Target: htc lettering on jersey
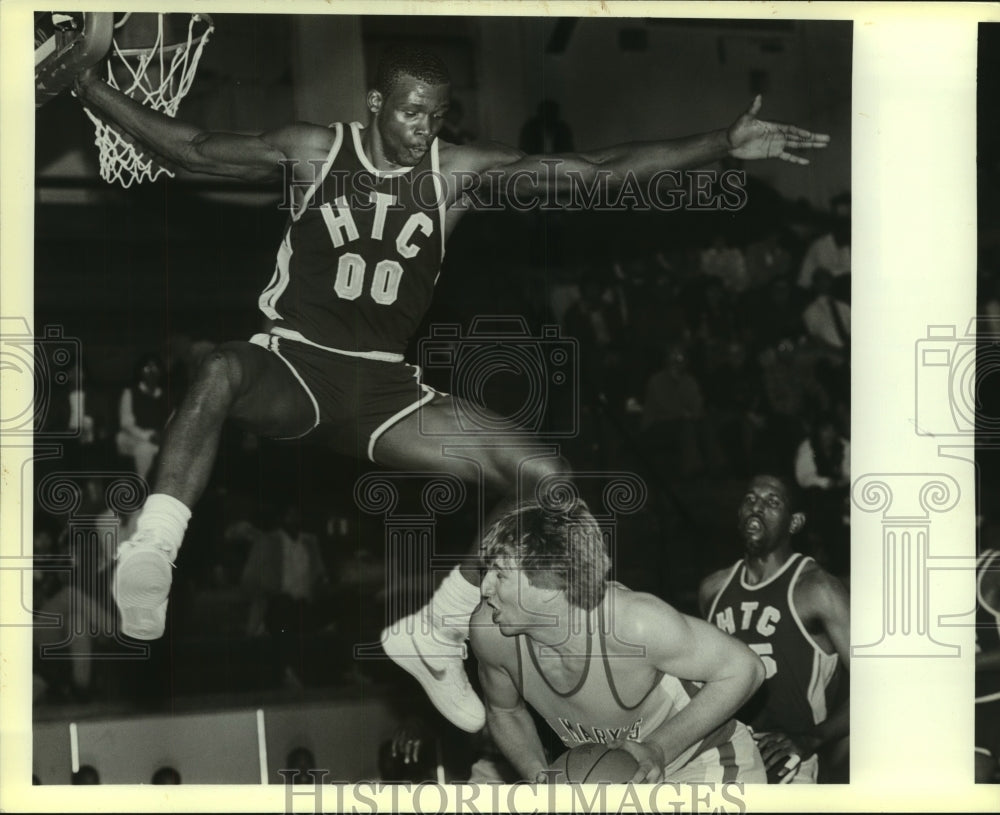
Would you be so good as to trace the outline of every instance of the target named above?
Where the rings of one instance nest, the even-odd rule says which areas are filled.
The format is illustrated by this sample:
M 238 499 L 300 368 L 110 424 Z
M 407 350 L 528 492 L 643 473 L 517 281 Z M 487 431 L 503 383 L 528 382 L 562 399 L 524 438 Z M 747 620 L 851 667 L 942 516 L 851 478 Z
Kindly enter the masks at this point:
M 738 630 L 744 632 L 752 631 L 767 638 L 776 632 L 776 625 L 781 619 L 781 611 L 773 606 L 765 605 L 761 609 L 761 603 L 754 601 L 745 601 L 740 603 L 738 609 L 734 611 L 734 607 L 729 606 L 715 614 L 715 623 L 717 627 L 729 634 L 735 634 Z
M 345 197 L 339 196 L 333 204 L 327 203 L 321 205 L 320 210 L 331 240 L 336 249 L 359 239 L 359 231 Z M 434 233 L 434 223 L 424 212 L 411 214 L 396 234 L 394 243 L 397 253 L 404 258 L 413 258 L 421 249 L 411 241 L 418 230 L 429 238 Z M 375 206 L 375 216 L 371 226 L 370 239 L 383 242 L 386 217 L 390 207 L 396 203 L 396 196 L 372 191 L 370 199 Z

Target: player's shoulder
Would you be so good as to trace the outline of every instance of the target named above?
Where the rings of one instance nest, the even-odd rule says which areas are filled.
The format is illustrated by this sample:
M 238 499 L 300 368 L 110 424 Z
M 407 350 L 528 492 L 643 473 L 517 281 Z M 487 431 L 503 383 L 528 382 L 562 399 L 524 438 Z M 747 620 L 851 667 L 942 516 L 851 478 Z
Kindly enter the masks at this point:
M 703 615 L 707 613 L 711 604 L 722 590 L 729 576 L 732 572 L 734 567 L 732 564 L 726 567 L 713 572 L 702 579 L 698 587 L 698 598 L 699 610 Z
M 438 139 L 439 157 L 442 171 L 449 172 L 479 173 L 505 166 L 522 158 L 524 154 L 520 150 L 498 142 L 480 141 L 463 144 L 454 144 Z
M 608 588 L 609 595 L 608 606 L 613 630 L 619 635 L 623 642 L 644 642 L 654 636 L 663 634 L 665 630 L 678 623 L 681 615 L 676 609 L 658 596 L 646 592 L 634 591 L 621 584 L 612 582 Z
M 846 602 L 849 595 L 848 589 L 840 579 L 825 569 L 813 559 L 809 558 L 801 565 L 794 587 L 793 599 L 798 611 L 821 610 L 829 608 L 831 604 Z
M 844 585 L 841 581 L 811 557 L 803 556 L 801 565 L 798 567 L 797 586 L 822 588 L 835 585 Z
M 266 139 L 284 153 L 288 159 L 308 161 L 326 158 L 338 138 L 338 127 L 334 125 L 326 126 L 308 122 L 300 121 L 283 125 L 265 133 Z

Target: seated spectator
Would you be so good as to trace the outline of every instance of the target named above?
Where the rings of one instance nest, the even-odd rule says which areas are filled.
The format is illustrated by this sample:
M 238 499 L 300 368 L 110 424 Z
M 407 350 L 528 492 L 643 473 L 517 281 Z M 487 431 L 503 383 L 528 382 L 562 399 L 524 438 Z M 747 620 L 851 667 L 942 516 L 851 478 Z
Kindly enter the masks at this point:
M 821 349 L 831 350 L 841 356 L 849 349 L 851 332 L 851 307 L 834 293 L 834 278 L 826 269 L 820 268 L 814 272 L 812 290 L 813 298 L 802 314 L 803 323 L 809 336 Z
M 408 716 L 391 737 L 380 745 L 378 760 L 380 780 L 386 782 L 407 782 L 416 783 L 436 780 L 436 770 L 438 763 L 438 737 L 431 727 L 419 717 Z
M 666 365 L 648 379 L 644 401 L 641 433 L 656 468 L 666 480 L 682 479 L 703 473 L 716 462 L 706 428 L 704 400 L 700 384 L 688 370 L 686 354 L 680 346 L 672 346 L 668 351 Z
M 745 476 L 750 473 L 756 436 L 764 422 L 763 407 L 764 396 L 761 381 L 761 372 L 741 342 L 733 341 L 727 347 L 725 357 L 709 370 L 705 382 L 705 392 L 708 405 L 708 414 L 714 429 L 714 435 L 718 438 L 728 460 L 730 474 Z
M 165 766 L 157 769 L 152 776 L 151 783 L 155 785 L 178 785 L 182 783 L 180 774 L 173 766 Z
M 832 418 L 828 416 L 822 416 L 814 425 L 811 434 L 803 440 L 798 448 L 795 461 L 795 474 L 797 483 L 804 489 L 814 489 L 829 490 L 848 486 L 850 479 L 850 442 L 840 435 Z
M 51 622 L 34 626 L 33 633 L 38 672 L 48 684 L 46 699 L 52 702 L 89 702 L 95 690 L 93 654 L 110 642 L 116 630 L 116 618 L 111 592 L 111 581 L 115 552 L 115 540 L 108 534 L 88 534 L 89 530 L 76 530 L 75 535 L 65 528 L 51 553 L 71 556 L 77 567 L 68 573 L 58 573 L 58 581 L 43 581 L 49 594 L 38 607 L 39 615 Z M 85 481 L 79 515 L 96 517 L 98 524 L 113 524 L 113 514 L 106 504 L 99 478 L 93 477 Z M 40 650 L 46 646 L 56 649 L 59 658 L 47 658 Z
M 720 281 L 715 279 L 704 280 L 697 290 L 688 292 L 689 299 L 690 319 L 696 349 L 704 352 L 698 356 L 691 362 L 695 371 L 703 370 L 706 359 L 723 355 L 729 343 L 739 338 L 741 333 L 733 295 L 725 289 Z
M 734 293 L 740 293 L 747 288 L 748 281 L 746 261 L 742 251 L 739 247 L 730 245 L 727 236 L 720 232 L 713 236 L 711 246 L 701 251 L 699 262 L 700 273 L 704 276 L 718 279 L 727 291 Z
M 811 554 L 826 568 L 837 575 L 849 573 L 849 531 L 844 521 L 846 505 L 849 499 L 850 469 L 850 443 L 840 432 L 833 417 L 824 413 L 812 425 L 811 432 L 800 444 L 796 453 L 794 467 L 796 481 L 803 490 L 806 510 L 812 520 L 806 538 Z
M 283 679 L 286 686 L 293 689 L 301 688 L 300 666 L 303 660 L 302 636 L 319 630 L 321 618 L 317 603 L 321 593 L 329 587 L 329 580 L 320 552 L 316 535 L 303 531 L 300 511 L 296 505 L 288 505 L 277 523 L 267 532 L 252 531 L 253 541 L 242 578 L 242 586 L 251 599 L 251 607 L 247 624 L 248 636 L 270 634 L 278 639 L 283 665 Z
M 54 369 L 47 384 L 49 397 L 45 402 L 45 408 L 37 411 L 36 418 L 42 420 L 36 428 L 40 435 L 52 435 L 63 447 L 58 469 L 79 471 L 99 468 L 99 463 L 95 459 L 98 425 L 93 415 L 96 400 L 86 380 L 86 366 L 73 364 L 58 368 L 50 361 L 46 367 L 45 354 L 40 350 L 35 350 L 40 356 L 40 373 L 50 366 Z M 41 462 L 36 468 L 36 476 L 51 469 Z
M 287 755 L 285 762 L 285 766 L 281 769 L 294 771 L 293 775 L 284 774 L 286 783 L 297 784 L 314 784 L 318 781 L 322 782 L 322 772 L 316 766 L 316 760 L 311 750 L 303 746 L 298 746 L 291 749 Z M 315 775 L 309 771 L 318 770 Z
M 82 369 L 78 371 L 74 369 L 70 372 L 69 393 L 69 407 L 68 430 L 76 435 L 79 445 L 89 445 L 95 442 L 95 425 L 93 416 L 88 412 L 87 395 L 85 384 L 85 373 Z
M 80 765 L 78 770 L 72 774 L 71 784 L 75 785 L 98 785 L 101 783 L 98 771 L 91 765 Z
M 781 472 L 786 470 L 805 431 L 802 417 L 810 411 L 828 408 L 829 397 L 815 378 L 812 362 L 795 341 L 785 338 L 775 346 L 761 354 L 766 413 L 765 417 L 766 425 L 759 451 L 767 455 L 756 462 L 756 468 L 766 468 Z
M 815 239 L 807 250 L 801 266 L 798 282 L 799 288 L 807 290 L 811 289 L 816 269 L 824 268 L 834 277 L 850 273 L 851 269 L 851 200 L 848 192 L 834 197 L 831 201 L 831 225 L 829 231 Z
M 164 369 L 162 363 L 156 355 L 148 354 L 140 358 L 136 366 L 133 384 L 123 391 L 120 403 L 119 418 L 120 429 L 116 437 L 116 441 L 119 454 L 131 458 L 138 476 L 144 478 L 148 477 L 159 450 L 160 436 L 169 416 L 169 409 L 165 392 L 161 384 Z
M 816 298 L 804 312 L 803 318 L 809 330 L 813 348 L 817 351 L 815 371 L 816 377 L 829 396 L 835 410 L 840 413 L 849 413 L 851 385 L 850 368 L 850 290 L 851 276 L 847 274 L 832 279 L 824 270 L 818 270 L 814 278 Z
M 565 311 L 563 322 L 566 334 L 577 339 L 580 347 L 579 356 L 581 368 L 581 392 L 586 403 L 591 404 L 602 394 L 608 396 L 609 389 L 617 393 L 621 389 L 613 386 L 617 381 L 621 368 L 617 351 L 623 332 L 622 314 L 613 292 L 594 277 L 590 276 L 582 282 L 582 296 Z
M 747 293 L 742 301 L 743 323 L 747 326 L 754 341 L 753 351 L 757 353 L 767 348 L 776 346 L 781 340 L 788 339 L 795 340 L 804 334 L 805 330 L 802 324 L 802 308 L 798 294 L 787 276 L 776 276 L 764 289 Z
M 762 238 L 749 244 L 745 251 L 748 290 L 760 289 L 766 286 L 773 278 L 787 276 L 792 270 L 792 256 L 782 243 L 778 228 L 772 226 Z

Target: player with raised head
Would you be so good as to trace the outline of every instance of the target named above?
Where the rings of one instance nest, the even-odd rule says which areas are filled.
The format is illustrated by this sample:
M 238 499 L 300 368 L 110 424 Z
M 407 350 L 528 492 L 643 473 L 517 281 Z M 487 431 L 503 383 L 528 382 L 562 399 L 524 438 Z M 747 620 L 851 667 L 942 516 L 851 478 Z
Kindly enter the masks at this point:
M 92 69 L 80 73 L 73 90 L 88 108 L 139 143 L 162 163 L 199 173 L 244 180 L 285 182 L 292 207 L 272 279 L 258 301 L 272 328 L 246 342 L 226 342 L 206 357 L 166 433 L 151 494 L 139 519 L 137 535 L 120 546 L 115 591 L 125 634 L 150 640 L 162 636 L 172 567 L 193 507 L 204 490 L 213 465 L 223 423 L 229 418 L 256 435 L 292 439 L 322 432 L 334 449 L 401 470 L 447 470 L 475 483 L 481 476 L 496 495 L 532 496 L 541 476 L 566 468 L 558 458 L 522 460 L 525 440 L 509 436 L 472 448 L 456 418 L 462 409 L 458 399 L 421 385 L 418 368 L 404 363 L 403 352 L 430 303 L 448 235 L 461 217 L 470 183 L 487 176 L 501 190 L 542 196 L 572 179 L 591 186 L 601 173 L 618 183 L 628 174 L 643 182 L 662 170 L 702 166 L 727 156 L 808 163 L 791 150 L 825 147 L 829 137 L 758 119 L 760 97 L 730 127 L 682 139 L 621 145 L 585 152 L 541 158 L 495 143 L 451 145 L 436 139 L 448 109 L 450 88 L 447 70 L 433 54 L 404 48 L 384 59 L 366 96 L 369 122 L 323 126 L 298 122 L 258 135 L 210 132 L 157 113 L 107 86 Z M 464 730 L 476 730 L 485 722 L 482 704 L 470 687 L 463 665 L 465 629 L 443 626 L 443 619 L 467 619 L 479 601 L 478 568 L 455 569 L 420 614 L 433 628 L 409 620 L 383 637 L 387 654 L 416 676 L 444 715 Z M 465 458 L 444 456 L 444 448 L 461 442 Z
M 634 782 L 765 782 L 762 760 L 746 727 L 731 717 L 763 681 L 764 667 L 750 649 L 703 621 L 682 614 L 658 598 L 607 580 L 610 564 L 601 529 L 581 501 L 566 510 L 552 510 L 531 502 L 503 516 L 484 535 L 482 551 L 488 569 L 481 587 L 484 602 L 472 617 L 470 641 L 478 658 L 490 732 L 506 757 L 526 780 L 540 780 L 548 762 L 527 704 L 542 715 L 568 748 L 590 743 L 607 744 L 627 750 L 638 761 Z
M 818 777 L 820 752 L 829 757 L 829 767 L 824 767 L 824 778 L 845 780 L 849 713 L 847 672 L 849 661 L 849 595 L 842 583 L 805 555 L 793 551 L 792 538 L 806 523 L 793 482 L 773 475 L 759 475 L 751 479 L 738 510 L 738 528 L 744 544 L 744 558 L 704 579 L 699 589 L 699 606 L 709 621 L 758 652 L 767 670 L 762 688 L 737 716 L 752 728 L 770 776 L 779 783 L 815 783 Z
M 1000 550 L 986 549 L 980 555 L 977 562 L 976 672 L 975 677 L 976 708 L 975 713 L 975 782 L 980 783 L 1000 783 Z

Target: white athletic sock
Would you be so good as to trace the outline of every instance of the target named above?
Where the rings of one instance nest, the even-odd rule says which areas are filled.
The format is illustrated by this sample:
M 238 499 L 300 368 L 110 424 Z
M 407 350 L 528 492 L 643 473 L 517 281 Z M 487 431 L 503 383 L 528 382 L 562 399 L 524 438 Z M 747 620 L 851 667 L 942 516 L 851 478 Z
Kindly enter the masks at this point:
M 172 546 L 176 551 L 180 546 L 189 520 L 191 516 L 191 510 L 184 504 L 175 498 L 166 494 L 156 493 L 149 496 L 136 522 L 137 531 L 148 530 L 153 531 L 160 538 Z
M 481 600 L 480 589 L 467 581 L 459 567 L 455 566 L 442 582 L 431 599 L 429 606 L 433 626 L 449 639 L 461 644 L 469 635 L 469 619 Z

